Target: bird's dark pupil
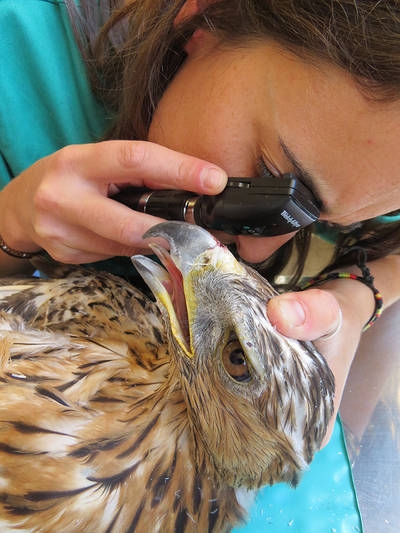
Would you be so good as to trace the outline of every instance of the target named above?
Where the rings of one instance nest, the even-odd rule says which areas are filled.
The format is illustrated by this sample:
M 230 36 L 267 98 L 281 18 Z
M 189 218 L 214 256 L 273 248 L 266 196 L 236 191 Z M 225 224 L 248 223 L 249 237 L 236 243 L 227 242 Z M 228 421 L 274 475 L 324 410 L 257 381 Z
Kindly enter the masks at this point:
M 246 364 L 245 360 L 243 356 L 243 351 L 240 349 L 234 349 L 230 354 L 230 362 L 235 365 L 241 365 Z

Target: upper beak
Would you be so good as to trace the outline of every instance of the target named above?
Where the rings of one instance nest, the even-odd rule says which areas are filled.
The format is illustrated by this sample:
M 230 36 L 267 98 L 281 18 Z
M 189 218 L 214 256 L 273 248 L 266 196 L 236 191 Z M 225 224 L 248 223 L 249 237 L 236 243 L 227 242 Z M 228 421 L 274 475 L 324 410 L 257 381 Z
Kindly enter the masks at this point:
M 170 247 L 170 256 L 184 277 L 191 269 L 197 257 L 205 251 L 221 245 L 210 233 L 204 229 L 196 225 L 175 221 L 168 221 L 170 222 L 161 223 L 150 228 L 143 236 L 144 239 L 160 237 L 165 239 L 168 243 Z

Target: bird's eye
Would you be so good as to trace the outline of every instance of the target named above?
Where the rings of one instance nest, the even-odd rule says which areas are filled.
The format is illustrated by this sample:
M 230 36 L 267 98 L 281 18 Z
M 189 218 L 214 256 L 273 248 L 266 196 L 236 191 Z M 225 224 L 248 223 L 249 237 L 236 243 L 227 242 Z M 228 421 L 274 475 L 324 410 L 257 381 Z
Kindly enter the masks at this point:
M 222 362 L 225 369 L 231 378 L 238 382 L 243 383 L 251 381 L 251 377 L 244 352 L 239 340 L 229 341 L 222 353 Z

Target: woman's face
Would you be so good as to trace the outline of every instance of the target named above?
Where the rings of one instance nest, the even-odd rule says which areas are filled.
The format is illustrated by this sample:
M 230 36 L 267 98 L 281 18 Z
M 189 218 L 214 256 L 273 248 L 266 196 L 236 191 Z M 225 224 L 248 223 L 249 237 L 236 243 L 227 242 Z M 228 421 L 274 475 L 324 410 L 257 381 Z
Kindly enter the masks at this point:
M 347 73 L 330 65 L 306 62 L 275 44 L 266 42 L 231 48 L 219 46 L 214 37 L 200 29 L 187 46 L 188 58 L 164 94 L 154 116 L 149 134 L 149 140 L 165 145 L 172 149 L 203 158 L 220 166 L 231 176 L 257 176 L 260 172 L 260 159 L 273 174 L 295 172 L 310 187 L 322 202 L 321 219 L 346 225 L 400 208 L 400 103 L 386 104 L 369 101 L 363 96 Z M 263 260 L 290 238 L 292 234 L 270 238 L 235 237 L 240 255 L 247 261 L 256 262 Z

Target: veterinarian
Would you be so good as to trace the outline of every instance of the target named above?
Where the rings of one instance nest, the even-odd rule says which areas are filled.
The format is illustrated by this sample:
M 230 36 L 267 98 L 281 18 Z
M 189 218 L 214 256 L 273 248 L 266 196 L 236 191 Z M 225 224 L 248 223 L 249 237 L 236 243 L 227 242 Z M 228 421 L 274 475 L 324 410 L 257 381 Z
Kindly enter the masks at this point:
M 321 218 L 314 231 L 338 243 L 333 265 L 327 272 L 344 272 L 347 280 L 332 276 L 314 288 L 284 294 L 267 303 L 269 318 L 283 334 L 303 340 L 316 340 L 336 375 L 337 405 L 364 327 L 379 317 L 381 297 L 387 311 L 400 296 L 400 219 L 396 212 L 400 207 L 400 69 L 398 49 L 400 40 L 400 7 L 397 1 L 331 1 L 157 0 L 127 1 L 94 44 L 98 29 L 108 18 L 109 1 L 99 1 L 102 13 L 96 11 L 97 2 L 83 1 L 83 23 L 72 1 L 0 0 L 1 53 L 0 80 L 0 232 L 1 238 L 0 271 L 3 276 L 31 269 L 28 256 L 42 250 L 64 263 L 92 263 L 143 251 L 142 233 L 160 219 L 136 212 L 108 198 L 122 184 L 162 188 L 186 189 L 203 195 L 222 192 L 228 176 L 280 175 L 292 171 L 311 189 L 321 204 Z M 298 232 L 269 238 L 222 236 L 224 242 L 234 242 L 243 260 L 256 264 L 268 259 L 278 274 L 277 261 L 287 262 L 283 251 L 297 239 L 305 257 L 307 239 Z M 362 277 L 355 253 L 346 253 L 351 242 L 366 248 L 373 284 L 349 278 L 350 274 Z M 88 69 L 83 64 L 76 37 L 86 53 Z M 74 38 L 66 6 L 75 28 Z

